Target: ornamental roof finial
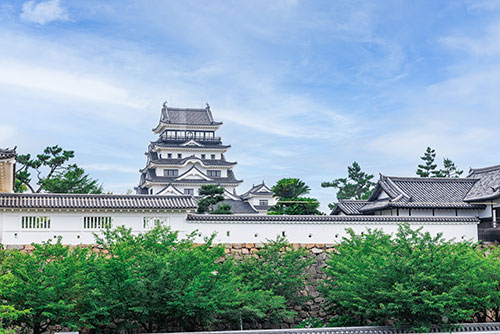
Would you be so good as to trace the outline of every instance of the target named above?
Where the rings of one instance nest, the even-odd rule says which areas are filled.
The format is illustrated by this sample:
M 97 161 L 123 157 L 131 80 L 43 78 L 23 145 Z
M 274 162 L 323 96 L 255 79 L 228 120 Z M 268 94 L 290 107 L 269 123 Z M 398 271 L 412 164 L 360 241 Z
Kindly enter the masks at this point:
M 204 109 L 209 110 L 210 110 L 210 106 L 209 103 L 206 103 L 206 108 Z
M 168 101 L 166 99 L 163 104 L 163 108 L 167 108 Z

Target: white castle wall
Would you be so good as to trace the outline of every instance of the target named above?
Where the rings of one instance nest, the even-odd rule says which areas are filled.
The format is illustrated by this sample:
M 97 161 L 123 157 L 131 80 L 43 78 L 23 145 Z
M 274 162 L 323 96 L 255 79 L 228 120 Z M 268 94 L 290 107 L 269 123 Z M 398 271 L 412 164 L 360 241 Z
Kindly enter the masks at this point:
M 112 216 L 112 226 L 124 225 L 132 229 L 134 233 L 139 233 L 149 230 L 144 225 L 144 217 L 155 217 L 164 218 L 164 222 L 174 230 L 180 231 L 181 236 L 198 231 L 197 242 L 203 242 L 203 237 L 216 233 L 215 242 L 220 243 L 247 243 L 264 242 L 268 239 L 274 239 L 278 236 L 283 235 L 292 243 L 335 243 L 340 241 L 342 237 L 346 235 L 346 228 L 351 228 L 358 233 L 364 232 L 367 228 L 380 229 L 387 233 L 395 233 L 398 227 L 397 222 L 309 222 L 305 221 L 273 222 L 221 222 L 213 223 L 193 222 L 186 220 L 186 212 L 138 212 L 130 211 L 124 212 L 110 211 L 106 212 L 74 211 L 59 212 L 55 211 L 19 211 L 0 211 L 0 243 L 7 245 L 21 245 L 44 241 L 62 236 L 64 244 L 90 244 L 94 242 L 93 233 L 98 233 L 99 229 L 84 229 L 84 216 Z M 477 223 L 473 222 L 450 223 L 429 222 L 412 224 L 413 229 L 423 226 L 424 230 L 434 234 L 443 233 L 445 238 L 449 239 L 477 241 Z M 45 229 L 23 229 L 21 225 L 22 216 L 44 215 L 50 218 L 50 227 Z

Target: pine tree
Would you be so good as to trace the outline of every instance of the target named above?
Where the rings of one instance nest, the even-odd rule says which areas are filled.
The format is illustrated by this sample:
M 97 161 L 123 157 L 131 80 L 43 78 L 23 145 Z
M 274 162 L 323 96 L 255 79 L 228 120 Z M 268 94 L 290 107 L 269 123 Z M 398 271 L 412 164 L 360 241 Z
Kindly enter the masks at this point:
M 435 176 L 436 172 L 439 172 L 434 170 L 437 168 L 437 164 L 435 164 L 435 158 L 436 154 L 434 149 L 427 147 L 427 148 L 424 154 L 425 155 L 420 158 L 426 163 L 424 164 L 419 164 L 416 173 L 418 175 L 421 177 L 430 177 L 432 173 L 433 176 Z
M 348 178 L 340 178 L 336 179 L 331 182 L 324 182 L 320 185 L 323 187 L 332 187 L 338 189 L 337 195 L 337 199 L 357 199 L 355 200 L 367 199 L 370 195 L 375 184 L 372 180 L 374 176 L 362 171 L 360 166 L 357 162 L 353 162 L 352 166 L 348 167 Z
M 443 163 L 444 169 L 435 172 L 433 176 L 440 177 L 454 178 L 458 178 L 463 174 L 463 170 L 458 169 L 458 168 L 452 160 L 447 158 L 444 158 Z

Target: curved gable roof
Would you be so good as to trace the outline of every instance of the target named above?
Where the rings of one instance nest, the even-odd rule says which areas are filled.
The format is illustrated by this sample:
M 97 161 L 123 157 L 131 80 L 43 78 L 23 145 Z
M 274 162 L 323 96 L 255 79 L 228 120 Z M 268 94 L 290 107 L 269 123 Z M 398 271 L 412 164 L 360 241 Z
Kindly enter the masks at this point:
M 500 198 L 500 164 L 495 166 L 487 167 L 483 168 L 471 169 L 467 178 L 470 178 L 476 180 L 475 184 L 470 190 L 465 198 L 466 201 L 473 201 L 488 200 Z

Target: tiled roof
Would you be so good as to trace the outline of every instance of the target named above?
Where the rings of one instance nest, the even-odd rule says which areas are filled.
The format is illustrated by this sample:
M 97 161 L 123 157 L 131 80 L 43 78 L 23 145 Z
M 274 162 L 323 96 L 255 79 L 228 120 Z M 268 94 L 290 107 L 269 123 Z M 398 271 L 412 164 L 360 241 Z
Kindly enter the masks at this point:
M 252 194 L 253 195 L 273 195 L 274 193 L 265 184 L 263 180 L 261 184 L 253 185 L 251 189 L 245 193 L 241 195 L 241 198 L 246 199 L 250 198 Z
M 0 208 L 37 208 L 42 209 L 46 208 L 55 209 L 151 209 L 192 209 L 197 207 L 195 200 L 192 196 L 165 196 L 143 195 L 119 195 L 97 194 L 33 194 L 17 193 L 11 194 L 4 193 L 0 195 Z
M 358 210 L 368 202 L 365 200 L 341 200 L 337 203 L 336 203 L 334 208 L 331 213 L 333 215 L 337 215 L 341 212 L 342 212 L 347 215 L 359 215 L 362 213 Z
M 200 149 L 224 149 L 229 148 L 232 146 L 230 145 L 223 145 L 222 143 L 212 142 L 203 143 L 202 146 L 182 146 L 182 142 L 178 142 L 164 141 L 160 139 L 159 140 L 152 142 L 151 141 L 151 146 L 154 147 L 176 148 L 191 149 L 191 148 Z
M 472 201 L 489 200 L 493 199 L 500 198 L 500 165 L 485 168 L 471 169 L 468 178 L 479 179 L 470 190 L 465 198 L 466 201 Z
M 235 162 L 230 162 L 223 159 L 201 159 L 192 155 L 184 158 L 178 159 L 159 158 L 157 152 L 149 152 L 150 157 L 152 162 L 157 164 L 180 165 L 184 164 L 188 160 L 194 159 L 199 161 L 208 166 L 232 166 L 238 164 Z
M 171 176 L 157 176 L 155 168 L 151 168 L 142 174 L 145 175 L 144 182 L 141 178 L 141 184 L 146 181 L 156 182 L 177 184 L 184 183 L 192 183 L 215 184 L 225 184 L 229 183 L 234 184 L 238 184 L 242 182 L 242 180 L 237 180 L 232 170 L 227 171 L 228 177 L 210 177 L 210 180 L 199 179 L 193 180 L 188 179 L 176 180 L 179 176 L 169 177 Z
M 261 211 L 267 211 L 273 206 L 267 205 L 254 205 L 255 209 Z
M 162 116 L 161 121 L 165 123 L 175 124 L 198 125 L 206 125 L 221 124 L 221 122 L 215 122 L 212 115 L 209 106 L 203 109 L 187 108 L 175 108 L 169 107 L 165 105 L 162 111 Z
M 17 156 L 16 149 L 17 148 L 12 149 L 8 149 L 8 148 L 6 149 L 0 149 L 0 159 L 9 159 Z
M 231 212 L 234 214 L 254 214 L 258 213 L 257 211 L 253 209 L 251 205 L 247 202 L 239 200 L 236 200 L 226 199 L 221 202 L 219 202 L 217 206 L 221 204 L 227 204 L 231 205 Z
M 397 216 L 354 215 L 339 216 L 331 215 L 206 215 L 188 214 L 187 220 L 202 223 L 222 223 L 227 222 L 244 223 L 246 222 L 268 224 L 267 223 L 316 223 L 320 224 L 353 223 L 353 224 L 376 223 L 423 223 L 431 224 L 434 223 L 479 223 L 479 219 L 475 217 L 443 217 L 433 216 L 419 217 L 413 216 L 409 217 Z
M 183 332 L 182 334 L 190 334 L 194 333 L 199 334 L 401 334 L 416 333 L 413 330 L 402 327 L 396 329 L 391 326 L 364 326 L 360 327 L 337 327 L 315 328 L 303 328 L 283 329 L 261 330 L 263 329 L 251 330 L 240 330 L 222 331 L 218 332 L 214 331 L 208 332 Z M 475 334 L 500 333 L 500 323 L 467 323 L 465 324 L 457 324 L 454 329 L 443 331 L 436 327 L 432 327 L 428 332 L 435 333 L 468 333 Z M 182 333 L 171 333 L 174 334 L 180 334 Z
M 369 199 L 367 204 L 357 210 L 364 212 L 370 212 L 393 207 L 396 208 L 439 208 L 474 209 L 483 207 L 468 203 L 464 199 L 468 193 L 473 187 L 477 179 L 469 178 L 431 178 L 409 177 L 393 177 L 381 175 L 375 189 Z M 378 197 L 383 190 L 389 197 L 385 199 L 378 199 Z

